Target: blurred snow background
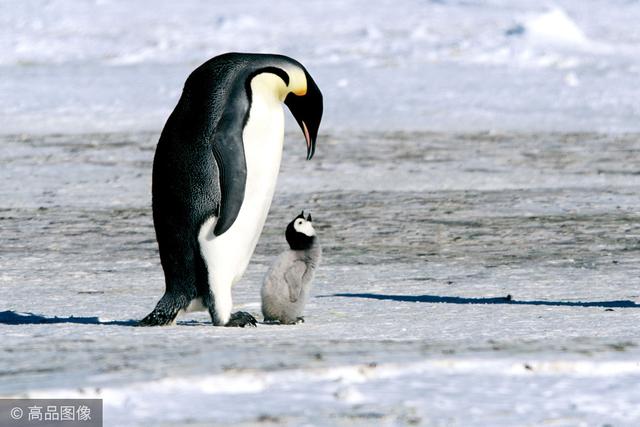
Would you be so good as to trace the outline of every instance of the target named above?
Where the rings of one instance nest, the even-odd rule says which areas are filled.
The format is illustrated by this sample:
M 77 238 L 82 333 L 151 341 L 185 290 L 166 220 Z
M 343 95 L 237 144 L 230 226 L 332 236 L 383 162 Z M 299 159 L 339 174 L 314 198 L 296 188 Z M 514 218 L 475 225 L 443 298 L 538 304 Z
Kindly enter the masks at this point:
M 628 0 L 570 0 L 552 2 L 499 0 L 314 1 L 303 4 L 278 0 L 266 2 L 198 1 L 135 1 L 7 0 L 0 2 L 0 128 L 2 133 L 160 130 L 177 99 L 188 72 L 208 58 L 226 51 L 278 52 L 293 56 L 308 66 L 328 98 L 324 129 L 507 130 L 633 131 L 640 129 L 640 25 L 640 2 Z

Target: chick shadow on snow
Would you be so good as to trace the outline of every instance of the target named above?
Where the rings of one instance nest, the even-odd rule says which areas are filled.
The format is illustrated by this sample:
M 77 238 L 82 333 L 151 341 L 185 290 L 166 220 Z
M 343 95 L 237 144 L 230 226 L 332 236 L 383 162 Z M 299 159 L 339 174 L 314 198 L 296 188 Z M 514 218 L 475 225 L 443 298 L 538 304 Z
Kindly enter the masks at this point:
M 579 307 L 622 308 L 640 308 L 640 305 L 630 300 L 594 301 L 555 301 L 533 300 L 529 301 L 512 299 L 510 295 L 506 297 L 478 298 L 448 296 L 426 295 L 399 295 L 368 293 L 338 293 L 330 295 L 322 295 L 318 297 L 338 297 L 359 298 L 405 302 L 439 303 L 456 304 L 484 304 L 517 305 L 550 306 Z

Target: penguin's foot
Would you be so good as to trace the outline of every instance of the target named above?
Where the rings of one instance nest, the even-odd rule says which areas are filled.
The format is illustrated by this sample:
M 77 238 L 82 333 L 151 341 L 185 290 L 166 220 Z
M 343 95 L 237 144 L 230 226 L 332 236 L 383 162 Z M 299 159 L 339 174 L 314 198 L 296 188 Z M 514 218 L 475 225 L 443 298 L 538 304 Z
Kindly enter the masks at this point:
M 300 316 L 301 317 L 296 317 L 295 319 L 291 318 L 282 319 L 280 322 L 281 324 L 288 325 L 295 325 L 300 324 L 305 322 L 304 317 Z
M 165 326 L 173 323 L 181 309 L 182 309 L 188 305 L 188 299 L 181 297 L 177 297 L 172 294 L 165 293 L 153 311 L 140 321 L 138 322 L 138 326 Z
M 298 324 L 303 323 L 305 322 L 304 317 L 298 317 L 294 320 L 288 319 L 287 318 L 281 319 L 265 319 L 262 324 L 275 325 L 294 325 Z
M 178 313 L 173 314 L 159 310 L 155 310 L 138 322 L 137 326 L 144 326 L 142 327 L 151 326 L 163 326 L 168 325 L 173 323 Z
M 257 320 L 249 313 L 240 311 L 238 312 L 232 313 L 229 320 L 225 326 L 230 327 L 246 327 L 244 326 L 257 327 Z

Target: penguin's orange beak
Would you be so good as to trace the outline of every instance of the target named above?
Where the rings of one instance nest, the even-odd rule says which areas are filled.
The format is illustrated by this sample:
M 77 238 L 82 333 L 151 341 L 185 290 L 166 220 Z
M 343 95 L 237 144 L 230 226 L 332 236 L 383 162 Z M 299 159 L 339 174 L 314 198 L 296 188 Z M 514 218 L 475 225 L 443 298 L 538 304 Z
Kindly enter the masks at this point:
M 315 152 L 316 148 L 315 140 L 313 144 L 311 142 L 311 137 L 309 134 L 309 128 L 308 130 L 307 125 L 303 120 L 302 125 L 302 130 L 304 133 L 304 138 L 307 143 L 307 160 L 310 160 L 313 156 L 314 150 Z
M 305 94 L 299 96 L 291 93 L 285 98 L 284 102 L 290 110 L 303 132 L 307 147 L 307 160 L 311 159 L 315 153 L 316 141 L 319 127 L 323 111 L 323 97 L 318 87 L 309 74 L 305 70 L 305 74 L 307 79 L 307 90 Z

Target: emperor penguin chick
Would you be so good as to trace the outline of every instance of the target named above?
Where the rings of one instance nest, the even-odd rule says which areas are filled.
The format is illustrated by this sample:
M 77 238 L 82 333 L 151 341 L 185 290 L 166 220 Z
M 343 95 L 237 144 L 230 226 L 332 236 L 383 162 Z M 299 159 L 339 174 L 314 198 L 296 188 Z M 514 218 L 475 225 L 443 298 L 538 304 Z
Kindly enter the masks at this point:
M 321 247 L 312 224 L 312 219 L 310 213 L 305 220 L 304 211 L 287 226 L 285 235 L 290 248 L 280 254 L 266 275 L 261 291 L 262 305 L 262 311 L 265 322 L 278 322 L 282 324 L 293 324 L 304 321 L 302 314 L 308 298 L 312 280 L 321 258 Z

